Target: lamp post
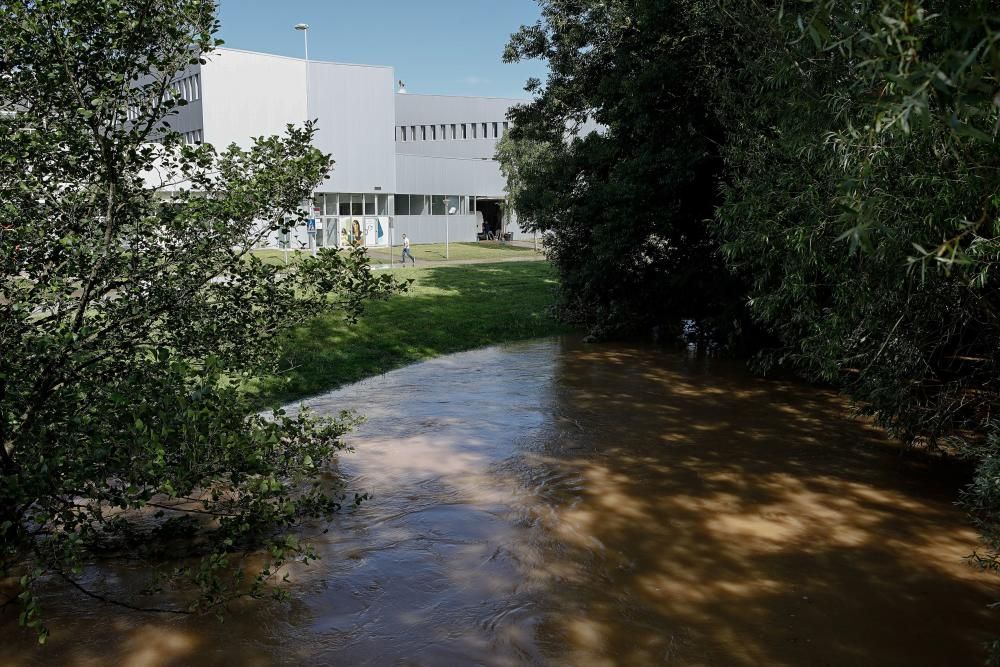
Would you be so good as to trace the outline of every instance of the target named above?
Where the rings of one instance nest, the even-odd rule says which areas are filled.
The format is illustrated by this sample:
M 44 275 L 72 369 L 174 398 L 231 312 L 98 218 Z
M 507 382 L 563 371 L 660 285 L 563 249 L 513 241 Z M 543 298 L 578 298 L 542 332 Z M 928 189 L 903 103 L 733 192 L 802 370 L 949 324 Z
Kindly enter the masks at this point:
M 457 208 L 449 205 L 446 198 L 446 206 L 445 210 L 446 218 L 446 260 L 450 259 L 449 254 L 450 228 L 450 216 L 457 213 Z
M 295 30 L 303 33 L 304 43 L 305 69 L 305 121 L 308 122 L 309 118 L 308 104 L 309 98 L 309 66 L 308 43 L 308 35 L 309 25 L 305 23 L 299 23 L 294 26 Z M 306 233 L 311 236 L 312 254 L 316 257 L 317 249 L 316 234 L 320 232 L 314 226 L 313 231 Z M 308 216 L 314 215 L 315 196 L 315 192 L 310 192 L 308 206 Z

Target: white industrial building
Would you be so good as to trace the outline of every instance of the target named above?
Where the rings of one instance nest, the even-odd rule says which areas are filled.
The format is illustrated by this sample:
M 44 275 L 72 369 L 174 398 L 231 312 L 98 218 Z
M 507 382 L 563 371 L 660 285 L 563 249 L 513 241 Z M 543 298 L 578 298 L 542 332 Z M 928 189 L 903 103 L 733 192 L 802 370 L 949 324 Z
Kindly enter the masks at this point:
M 316 192 L 312 217 L 316 219 L 316 235 L 308 235 L 305 225 L 285 238 L 269 238 L 272 248 L 288 243 L 291 248 L 344 245 L 356 240 L 368 246 L 384 245 L 406 233 L 413 243 L 475 240 L 483 228 L 505 230 L 516 239 L 524 236 L 514 219 L 502 219 L 505 183 L 494 156 L 496 143 L 508 126 L 508 108 L 525 100 L 412 94 L 397 90 L 393 67 L 322 62 L 225 48 L 213 52 L 206 65 L 195 65 L 178 75 L 175 84 L 188 102 L 170 122 L 190 142 L 206 142 L 221 149 L 232 143 L 246 147 L 253 137 L 284 133 L 287 123 L 301 124 L 306 118 L 319 120 L 314 145 L 334 157 L 335 167 Z

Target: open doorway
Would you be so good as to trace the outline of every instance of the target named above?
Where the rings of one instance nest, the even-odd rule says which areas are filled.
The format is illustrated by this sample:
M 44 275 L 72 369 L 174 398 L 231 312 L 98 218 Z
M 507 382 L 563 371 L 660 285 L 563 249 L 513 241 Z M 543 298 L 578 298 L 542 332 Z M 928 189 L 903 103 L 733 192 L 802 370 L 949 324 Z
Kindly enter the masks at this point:
M 499 198 L 487 198 L 477 197 L 475 202 L 477 221 L 480 233 L 478 237 L 482 240 L 503 240 L 505 230 L 503 226 L 503 206 L 504 200 Z

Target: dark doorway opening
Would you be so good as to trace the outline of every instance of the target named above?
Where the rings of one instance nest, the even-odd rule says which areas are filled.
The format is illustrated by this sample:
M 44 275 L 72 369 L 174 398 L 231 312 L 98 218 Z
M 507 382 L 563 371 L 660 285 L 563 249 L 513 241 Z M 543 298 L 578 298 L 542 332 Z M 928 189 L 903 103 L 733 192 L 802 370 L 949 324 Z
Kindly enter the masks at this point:
M 479 238 L 482 240 L 502 240 L 505 229 L 503 229 L 503 218 L 502 199 L 495 199 L 481 198 L 477 197 L 475 202 L 477 214 L 477 218 L 481 225 Z

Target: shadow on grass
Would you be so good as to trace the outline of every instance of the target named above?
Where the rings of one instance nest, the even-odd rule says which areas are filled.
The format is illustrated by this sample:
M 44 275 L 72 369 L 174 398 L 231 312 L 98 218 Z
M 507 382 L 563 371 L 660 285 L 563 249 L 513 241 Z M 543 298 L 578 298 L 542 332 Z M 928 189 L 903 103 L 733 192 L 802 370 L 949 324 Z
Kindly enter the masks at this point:
M 392 274 L 399 280 L 415 279 L 409 292 L 371 305 L 355 325 L 348 325 L 340 314 L 324 315 L 292 333 L 281 345 L 281 375 L 264 381 L 256 388 L 261 406 L 282 403 L 322 392 L 428 358 L 499 343 L 554 335 L 570 331 L 547 312 L 555 300 L 556 276 L 551 266 L 544 262 L 502 263 L 397 270 Z

